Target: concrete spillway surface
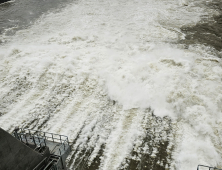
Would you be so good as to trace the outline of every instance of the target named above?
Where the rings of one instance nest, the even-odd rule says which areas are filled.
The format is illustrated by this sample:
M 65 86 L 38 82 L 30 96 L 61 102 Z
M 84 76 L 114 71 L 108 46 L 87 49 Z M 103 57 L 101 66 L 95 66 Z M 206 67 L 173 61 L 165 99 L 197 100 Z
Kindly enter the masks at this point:
M 18 140 L 2 129 L 0 127 L 0 169 L 3 170 L 29 170 L 34 168 L 37 164 L 43 160 L 46 156 L 36 152 Z

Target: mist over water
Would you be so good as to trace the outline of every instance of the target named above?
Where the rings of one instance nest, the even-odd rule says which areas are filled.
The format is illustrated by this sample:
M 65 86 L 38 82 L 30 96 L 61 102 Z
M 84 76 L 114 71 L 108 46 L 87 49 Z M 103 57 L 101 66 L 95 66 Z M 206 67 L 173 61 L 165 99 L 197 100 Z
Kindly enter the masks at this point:
M 222 67 L 220 52 L 208 44 L 190 43 L 186 44 L 180 43 L 186 40 L 186 35 L 181 28 L 194 26 L 204 20 L 208 21 L 215 15 L 220 15 L 217 10 L 207 7 L 203 0 L 166 0 L 151 0 L 147 1 L 125 0 L 93 0 L 83 1 L 64 2 L 63 6 L 45 7 L 42 14 L 41 10 L 28 24 L 22 20 L 17 20 L 22 26 L 11 34 L 7 33 L 7 29 L 14 27 L 6 23 L 1 19 L 3 24 L 1 37 L 0 56 L 0 124 L 3 129 L 10 131 L 16 126 L 62 134 L 69 136 L 73 150 L 67 160 L 68 169 L 99 169 L 103 170 L 148 169 L 156 170 L 167 169 L 183 170 L 194 169 L 200 164 L 221 167 L 222 101 Z M 1 12 L 0 18 L 4 18 L 7 12 Z M 19 10 L 20 5 L 14 9 Z M 52 1 L 47 1 L 49 6 Z M 5 7 L 6 11 L 10 9 Z

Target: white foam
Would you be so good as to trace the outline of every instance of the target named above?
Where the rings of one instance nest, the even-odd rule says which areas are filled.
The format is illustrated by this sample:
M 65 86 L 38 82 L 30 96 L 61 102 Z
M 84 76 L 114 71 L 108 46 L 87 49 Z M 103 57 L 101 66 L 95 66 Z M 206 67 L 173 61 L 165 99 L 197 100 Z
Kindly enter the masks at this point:
M 0 52 L 1 72 L 1 96 L 9 96 L 10 100 L 4 98 L 3 110 L 7 113 L 0 117 L 0 123 L 3 128 L 9 129 L 17 125 L 27 125 L 31 120 L 35 120 L 31 127 L 37 128 L 44 120 L 50 119 L 41 129 L 68 135 L 72 141 L 82 129 L 81 134 L 73 147 L 74 152 L 78 147 L 90 149 L 95 148 L 90 158 L 91 162 L 95 158 L 101 146 L 106 145 L 101 160 L 101 169 L 111 170 L 118 168 L 131 151 L 136 141 L 144 136 L 142 121 L 145 114 L 144 109 L 150 107 L 154 110 L 154 114 L 158 116 L 170 116 L 174 121 L 176 143 L 170 138 L 170 145 L 175 145 L 174 155 L 171 169 L 195 169 L 198 164 L 203 163 L 213 166 L 221 165 L 220 148 L 222 100 L 221 92 L 222 88 L 221 81 L 222 72 L 220 59 L 210 55 L 200 48 L 180 49 L 175 45 L 169 43 L 177 41 L 182 35 L 179 30 L 182 25 L 193 24 L 200 20 L 200 16 L 208 14 L 206 10 L 197 6 L 195 1 L 135 1 L 106 1 L 100 0 L 98 1 L 80 1 L 67 7 L 59 13 L 50 13 L 44 16 L 28 29 L 19 31 L 10 41 L 2 47 Z

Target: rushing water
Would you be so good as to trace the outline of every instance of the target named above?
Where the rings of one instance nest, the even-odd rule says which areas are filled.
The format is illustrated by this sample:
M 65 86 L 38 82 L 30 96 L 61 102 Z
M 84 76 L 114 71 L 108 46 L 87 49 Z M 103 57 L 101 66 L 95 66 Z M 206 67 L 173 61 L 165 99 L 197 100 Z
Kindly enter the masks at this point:
M 203 34 L 191 37 L 196 33 L 195 28 L 196 23 L 213 22 L 215 15 L 219 15 L 219 10 L 209 7 L 215 1 L 192 0 L 97 0 L 63 1 L 47 0 L 43 1 L 15 1 L 0 5 L 1 44 L 0 51 L 0 124 L 3 129 L 10 131 L 16 126 L 63 134 L 69 136 L 73 150 L 67 160 L 68 169 L 85 170 L 89 169 L 114 170 L 144 170 L 148 169 L 157 170 L 166 169 L 179 170 L 196 169 L 197 164 L 203 164 L 221 167 L 222 163 L 221 159 L 222 153 L 221 143 L 222 127 L 222 66 L 220 49 L 205 39 Z

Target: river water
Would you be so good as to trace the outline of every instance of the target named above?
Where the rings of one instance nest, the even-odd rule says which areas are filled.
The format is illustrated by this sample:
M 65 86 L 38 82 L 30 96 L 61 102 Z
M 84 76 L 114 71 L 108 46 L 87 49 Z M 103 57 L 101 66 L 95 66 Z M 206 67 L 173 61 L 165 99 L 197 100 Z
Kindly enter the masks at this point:
M 219 1 L 189 0 L 80 0 L 73 1 L 69 0 L 19 1 L 15 0 L 0 5 L 0 119 L 0 126 L 10 132 L 17 126 L 65 135 L 69 137 L 73 149 L 67 160 L 68 169 L 85 170 L 149 170 L 159 170 L 166 169 L 179 170 L 196 169 L 198 164 L 222 167 L 221 157 L 222 153 L 221 143 L 222 127 L 222 76 L 220 16 L 221 5 Z

